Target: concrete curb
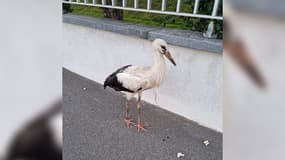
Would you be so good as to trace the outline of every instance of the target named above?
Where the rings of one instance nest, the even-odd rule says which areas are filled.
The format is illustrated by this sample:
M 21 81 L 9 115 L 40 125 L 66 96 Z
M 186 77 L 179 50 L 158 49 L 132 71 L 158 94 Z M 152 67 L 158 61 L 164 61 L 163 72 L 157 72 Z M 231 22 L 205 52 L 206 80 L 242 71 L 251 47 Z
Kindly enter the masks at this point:
M 201 50 L 216 53 L 222 54 L 223 49 L 222 40 L 214 39 L 210 39 L 204 38 L 200 32 L 193 32 L 185 30 L 171 29 L 164 29 L 160 28 L 134 24 L 114 20 L 77 15 L 71 14 L 63 14 L 63 22 L 78 25 L 94 28 L 98 29 L 117 33 L 131 36 L 135 36 L 140 38 L 152 40 L 157 38 L 161 38 L 165 40 L 170 44 L 184 47 L 188 48 Z

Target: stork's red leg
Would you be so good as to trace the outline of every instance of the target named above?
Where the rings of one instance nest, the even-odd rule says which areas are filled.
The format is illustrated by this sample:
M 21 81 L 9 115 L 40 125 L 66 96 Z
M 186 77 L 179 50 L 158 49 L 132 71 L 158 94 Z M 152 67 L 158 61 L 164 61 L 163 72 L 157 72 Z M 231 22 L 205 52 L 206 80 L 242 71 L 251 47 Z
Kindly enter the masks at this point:
M 130 126 L 135 124 L 132 119 L 126 118 L 124 120 L 126 124 L 127 127 L 131 127 Z
M 141 130 L 146 131 L 145 126 L 142 124 L 141 119 L 141 104 L 140 106 L 141 98 L 141 94 L 138 94 L 137 106 L 138 112 L 138 117 L 137 128 L 139 133 L 140 131 Z
M 126 99 L 125 110 L 125 119 L 124 120 L 128 128 L 129 127 L 131 126 L 129 125 L 135 124 L 131 118 L 130 120 L 128 113 L 129 115 L 129 101 L 130 100 Z

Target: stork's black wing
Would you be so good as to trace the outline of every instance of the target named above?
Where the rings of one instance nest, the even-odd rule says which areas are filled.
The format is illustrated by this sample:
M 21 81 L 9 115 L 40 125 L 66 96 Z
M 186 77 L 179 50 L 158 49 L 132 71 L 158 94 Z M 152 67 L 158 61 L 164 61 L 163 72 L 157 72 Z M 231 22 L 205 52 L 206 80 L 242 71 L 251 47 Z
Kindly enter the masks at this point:
M 133 65 L 127 65 L 125 66 L 124 66 L 118 69 L 113 73 L 106 78 L 104 82 L 104 89 L 108 86 L 116 90 L 117 91 L 124 91 L 133 93 L 134 91 L 128 89 L 123 86 L 122 83 L 119 82 L 117 76 L 115 76 L 119 73 L 121 73 L 129 67 Z

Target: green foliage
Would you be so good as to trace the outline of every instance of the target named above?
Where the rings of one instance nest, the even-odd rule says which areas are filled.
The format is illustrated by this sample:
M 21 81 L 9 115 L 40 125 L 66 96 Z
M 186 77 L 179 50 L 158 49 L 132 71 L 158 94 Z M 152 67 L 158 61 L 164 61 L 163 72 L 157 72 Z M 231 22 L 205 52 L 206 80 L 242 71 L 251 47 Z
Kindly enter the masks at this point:
M 158 16 L 152 18 L 152 20 L 157 22 L 164 27 L 166 27 L 166 24 L 175 24 L 176 20 L 175 16 L 167 15 L 166 16 L 162 16 L 158 17 Z
M 190 30 L 193 31 L 205 32 L 211 20 L 189 17 L 178 16 L 166 15 L 147 13 L 139 12 L 128 11 L 124 11 L 124 15 L 123 19 L 127 22 L 143 24 L 152 26 L 173 28 Z M 71 5 L 72 13 L 77 14 L 86 15 L 90 16 L 103 17 L 103 12 L 101 8 L 95 7 L 75 5 Z M 200 3 L 198 13 L 201 14 L 211 14 L 214 0 L 200 0 Z M 194 8 L 194 0 L 182 0 L 181 8 L 181 12 L 185 12 L 192 13 Z M 223 35 L 223 24 L 221 20 L 214 20 L 215 26 L 215 31 L 218 35 L 218 39 L 222 39 Z M 167 0 L 167 6 L 166 11 L 176 11 L 176 6 L 177 0 Z M 152 9 L 159 10 L 161 9 L 161 0 L 152 0 Z M 147 0 L 139 0 L 139 8 L 146 8 Z M 220 3 L 218 14 L 220 17 L 222 14 L 222 3 Z M 133 0 L 128 0 L 127 6 L 131 7 L 134 5 Z
M 62 10 L 64 14 L 67 13 L 72 12 L 71 5 L 69 4 L 65 4 L 65 2 L 62 6 Z
M 211 20 L 207 19 L 202 19 L 187 17 L 185 17 L 185 21 L 188 27 L 192 30 L 203 32 L 204 32 L 207 30 L 208 24 L 209 24 Z M 212 13 L 212 9 L 214 4 L 214 0 L 210 1 L 208 1 L 202 0 L 204 1 L 200 1 L 200 3 L 198 11 L 199 14 L 205 14 L 209 15 Z M 223 35 L 223 24 L 221 20 L 214 20 L 215 27 L 215 31 L 217 34 L 219 39 L 222 39 Z M 222 16 L 222 3 L 220 3 L 220 4 L 217 15 L 220 16 Z

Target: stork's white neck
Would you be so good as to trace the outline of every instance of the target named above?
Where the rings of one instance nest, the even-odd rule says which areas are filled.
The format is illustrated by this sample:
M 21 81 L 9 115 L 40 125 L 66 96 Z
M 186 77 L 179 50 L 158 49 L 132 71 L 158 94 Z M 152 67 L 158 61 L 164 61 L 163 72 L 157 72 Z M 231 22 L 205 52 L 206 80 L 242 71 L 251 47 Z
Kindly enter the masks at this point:
M 154 54 L 154 64 L 151 69 L 152 71 L 152 79 L 157 87 L 158 86 L 159 86 L 163 80 L 164 79 L 165 71 L 165 63 L 163 55 L 161 54 L 157 51 Z

